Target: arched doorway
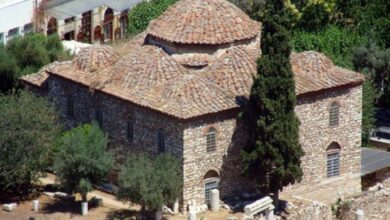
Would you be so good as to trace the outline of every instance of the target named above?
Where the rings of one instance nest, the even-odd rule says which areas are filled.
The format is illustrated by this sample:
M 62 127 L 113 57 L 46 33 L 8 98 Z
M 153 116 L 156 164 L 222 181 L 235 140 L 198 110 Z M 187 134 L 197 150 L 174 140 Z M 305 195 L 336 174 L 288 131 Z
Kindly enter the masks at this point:
M 104 23 L 103 27 L 104 31 L 104 42 L 111 41 L 113 36 L 113 20 L 114 16 L 113 11 L 111 8 L 107 8 L 104 15 Z
M 47 35 L 56 34 L 57 32 L 57 22 L 56 18 L 53 17 L 49 19 L 47 26 Z
M 204 188 L 205 202 L 208 206 L 210 204 L 211 200 L 211 190 L 216 189 L 218 189 L 219 184 L 220 180 L 219 175 L 215 170 L 209 170 L 204 176 L 203 178 Z
M 121 36 L 119 37 L 123 38 L 126 37 L 127 33 L 128 21 L 128 15 L 129 11 L 127 10 L 123 11 L 122 12 L 120 18 L 120 26 L 121 34 L 120 32 Z

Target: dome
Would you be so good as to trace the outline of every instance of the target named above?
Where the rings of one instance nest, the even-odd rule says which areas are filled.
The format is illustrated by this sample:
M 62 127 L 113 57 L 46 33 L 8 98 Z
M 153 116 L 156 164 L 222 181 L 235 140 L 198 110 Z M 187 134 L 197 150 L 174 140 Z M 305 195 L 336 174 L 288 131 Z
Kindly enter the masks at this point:
M 185 68 L 178 63 L 161 49 L 155 46 L 145 45 L 138 48 L 128 55 L 120 60 L 106 73 L 102 72 L 102 74 L 106 74 L 108 79 L 107 83 L 115 85 L 122 89 L 128 89 L 129 91 L 142 90 L 146 90 L 160 83 L 171 82 L 183 75 L 186 71 Z
M 293 52 L 290 57 L 291 59 L 292 68 L 294 73 L 307 73 L 311 72 L 320 73 L 327 72 L 331 69 L 335 67 L 335 66 L 330 59 L 323 54 L 315 51 L 305 51 L 303 52 L 297 53 Z
M 119 60 L 119 55 L 113 51 L 113 49 L 109 46 L 90 46 L 82 49 L 80 51 L 73 59 L 72 62 L 76 69 L 82 71 L 93 72 L 111 66 Z
M 226 0 L 179 0 L 177 3 L 170 7 L 159 17 L 151 22 L 147 30 L 147 34 L 157 38 L 171 42 L 185 44 L 224 44 L 247 39 L 252 39 L 260 33 L 260 24 L 255 21 L 250 19 L 246 14 L 234 5 Z

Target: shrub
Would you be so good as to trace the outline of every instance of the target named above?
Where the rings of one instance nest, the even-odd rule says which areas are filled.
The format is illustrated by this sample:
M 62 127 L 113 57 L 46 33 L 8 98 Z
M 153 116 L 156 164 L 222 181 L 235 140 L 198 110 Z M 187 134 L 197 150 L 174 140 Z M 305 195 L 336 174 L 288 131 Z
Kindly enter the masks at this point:
M 87 200 L 87 193 L 91 191 L 94 184 L 97 184 L 104 179 L 114 164 L 114 157 L 112 153 L 107 150 L 107 137 L 100 129 L 97 125 L 84 124 L 64 133 L 58 142 L 56 148 L 58 151 L 55 156 L 53 168 L 59 179 L 62 186 L 71 193 L 80 193 L 84 202 Z
M 174 4 L 177 0 L 157 0 L 145 1 L 145 0 L 140 3 L 130 10 L 128 17 L 129 22 L 128 25 L 128 33 L 131 35 L 135 35 L 145 30 L 148 25 L 150 21 L 156 18 L 162 14 L 170 5 Z

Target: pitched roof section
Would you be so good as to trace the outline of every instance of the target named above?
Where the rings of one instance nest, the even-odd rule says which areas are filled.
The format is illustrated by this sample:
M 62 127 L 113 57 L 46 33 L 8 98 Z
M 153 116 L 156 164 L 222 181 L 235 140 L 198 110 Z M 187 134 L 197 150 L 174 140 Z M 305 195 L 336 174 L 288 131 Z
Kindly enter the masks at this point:
M 362 82 L 364 78 L 362 74 L 349 70 L 335 66 L 330 59 L 323 54 L 318 52 L 312 51 L 304 51 L 306 52 L 294 53 L 291 54 L 291 62 L 296 84 L 296 91 L 297 95 L 313 92 L 349 84 Z
M 185 44 L 221 44 L 230 43 L 241 40 L 254 38 L 260 31 L 260 24 L 250 19 L 246 14 L 231 3 L 225 0 L 179 0 L 177 3 L 167 9 L 162 16 L 151 22 L 146 32 L 155 37 L 171 42 Z

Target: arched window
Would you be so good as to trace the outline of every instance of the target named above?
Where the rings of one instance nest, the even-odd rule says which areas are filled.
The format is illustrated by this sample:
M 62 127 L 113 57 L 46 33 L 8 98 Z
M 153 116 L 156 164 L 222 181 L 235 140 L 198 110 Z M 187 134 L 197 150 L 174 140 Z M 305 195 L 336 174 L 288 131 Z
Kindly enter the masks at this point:
M 67 98 L 67 116 L 72 117 L 74 116 L 74 104 L 72 95 L 68 95 Z
M 57 33 L 57 20 L 54 18 L 50 18 L 49 22 L 48 20 L 47 29 L 47 35 L 49 35 Z
M 329 114 L 329 126 L 332 127 L 339 125 L 339 116 L 340 106 L 337 102 L 333 102 L 330 107 Z
M 158 152 L 159 153 L 161 153 L 165 152 L 165 134 L 163 129 L 161 127 L 158 132 L 157 138 Z
M 133 120 L 130 118 L 128 118 L 127 123 L 126 134 L 127 132 L 127 138 L 130 143 L 132 143 L 134 139 L 134 127 Z
M 209 170 L 204 176 L 204 188 L 205 198 L 205 202 L 208 206 L 210 204 L 211 196 L 211 190 L 216 189 L 218 189 L 219 181 L 219 176 L 217 172 L 213 170 Z
M 110 41 L 112 39 L 113 29 L 113 22 L 114 14 L 112 9 L 111 8 L 107 8 L 104 15 L 104 23 L 103 27 L 104 35 L 104 40 L 106 41 Z
M 216 137 L 217 133 L 216 129 L 212 127 L 212 128 L 209 129 L 206 136 L 206 148 L 207 152 L 211 152 L 216 150 Z
M 327 177 L 332 177 L 341 175 L 340 174 L 340 149 L 341 149 L 339 144 L 335 142 L 334 142 L 330 144 L 326 150 L 327 154 Z
M 96 110 L 95 108 L 95 119 L 98 124 L 102 129 L 103 125 L 103 114 L 101 110 L 97 108 Z

